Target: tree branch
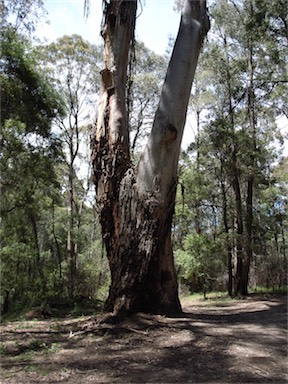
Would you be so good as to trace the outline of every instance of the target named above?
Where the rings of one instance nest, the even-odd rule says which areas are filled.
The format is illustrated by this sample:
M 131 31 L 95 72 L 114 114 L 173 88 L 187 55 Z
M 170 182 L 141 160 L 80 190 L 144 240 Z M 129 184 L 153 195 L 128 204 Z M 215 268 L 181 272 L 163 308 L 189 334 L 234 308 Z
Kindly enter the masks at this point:
M 163 197 L 169 192 L 177 177 L 177 170 L 182 137 L 185 124 L 188 104 L 192 85 L 200 51 L 202 46 L 203 41 L 210 27 L 209 19 L 207 13 L 205 0 L 196 1 L 190 0 L 186 0 L 181 19 L 178 35 L 176 40 L 163 86 L 159 104 L 155 117 L 150 137 L 147 145 L 138 165 L 138 173 L 140 189 L 142 193 L 155 190 L 155 175 L 161 175 L 161 181 L 159 189 Z

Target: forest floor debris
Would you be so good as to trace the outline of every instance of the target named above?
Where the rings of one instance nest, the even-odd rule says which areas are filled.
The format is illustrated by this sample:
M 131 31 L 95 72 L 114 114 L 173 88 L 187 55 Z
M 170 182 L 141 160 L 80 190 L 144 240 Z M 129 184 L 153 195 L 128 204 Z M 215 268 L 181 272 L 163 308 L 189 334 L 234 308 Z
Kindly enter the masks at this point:
M 1 324 L 1 383 L 19 384 L 40 383 L 171 383 L 284 383 L 288 383 L 287 350 L 287 296 L 273 296 L 253 295 L 244 300 L 186 299 L 182 301 L 184 315 L 176 318 L 138 314 L 117 324 L 101 322 L 97 316 L 85 316 L 74 318 L 53 319 L 5 322 Z

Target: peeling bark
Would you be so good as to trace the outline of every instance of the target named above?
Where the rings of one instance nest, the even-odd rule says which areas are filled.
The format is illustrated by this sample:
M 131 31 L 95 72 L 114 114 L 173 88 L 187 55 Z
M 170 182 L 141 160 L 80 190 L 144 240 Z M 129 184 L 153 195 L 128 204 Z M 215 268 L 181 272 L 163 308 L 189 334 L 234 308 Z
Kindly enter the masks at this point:
M 129 51 L 133 45 L 137 1 L 113 1 L 105 2 L 105 16 L 102 34 L 105 46 L 105 67 L 102 72 L 101 98 L 99 103 L 97 122 L 92 138 L 92 159 L 102 233 L 105 244 L 111 272 L 111 285 L 105 309 L 116 314 L 125 314 L 140 311 L 153 313 L 176 314 L 181 312 L 171 240 L 171 226 L 174 209 L 177 180 L 177 169 L 181 142 L 192 83 L 202 42 L 209 28 L 205 1 L 187 1 L 182 16 L 179 32 L 168 70 L 150 138 L 137 167 L 133 168 L 130 160 L 128 127 L 126 108 L 126 88 Z

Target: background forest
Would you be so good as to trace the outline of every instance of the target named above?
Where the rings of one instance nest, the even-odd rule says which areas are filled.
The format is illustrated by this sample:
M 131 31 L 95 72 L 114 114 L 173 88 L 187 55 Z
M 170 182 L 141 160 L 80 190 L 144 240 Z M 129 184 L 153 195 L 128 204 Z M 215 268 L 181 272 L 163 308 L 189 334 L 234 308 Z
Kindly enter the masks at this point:
M 252 0 L 222 0 L 209 2 L 211 28 L 200 59 L 190 101 L 186 130 L 194 131 L 189 143 L 184 143 L 179 168 L 179 180 L 173 225 L 173 244 L 180 289 L 183 293 L 215 290 L 226 291 L 231 295 L 248 293 L 239 284 L 239 273 L 246 273 L 250 289 L 266 287 L 275 290 L 287 287 L 287 234 L 288 158 L 283 153 L 287 132 L 287 65 L 288 32 L 285 0 L 264 1 Z M 35 37 L 35 28 L 45 11 L 41 0 L 1 0 L 2 27 L 0 72 L 1 78 L 1 155 L 0 171 L 1 195 L 1 313 L 30 306 L 77 305 L 86 302 L 92 305 L 106 297 L 109 285 L 109 271 L 99 225 L 89 158 L 89 132 L 95 119 L 102 61 L 102 47 L 91 44 L 78 35 L 64 36 L 49 44 L 40 43 Z M 168 61 L 169 47 L 165 56 L 159 56 L 137 41 L 127 94 L 130 128 L 130 143 L 135 161 L 145 143 L 158 100 Z

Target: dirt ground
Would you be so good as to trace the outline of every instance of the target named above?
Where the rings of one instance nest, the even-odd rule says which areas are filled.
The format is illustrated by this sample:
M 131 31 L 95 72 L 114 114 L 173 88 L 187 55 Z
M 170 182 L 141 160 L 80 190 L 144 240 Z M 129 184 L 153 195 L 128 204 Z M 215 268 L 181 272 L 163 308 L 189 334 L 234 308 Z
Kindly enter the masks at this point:
M 285 296 L 260 297 L 253 296 L 243 300 L 186 300 L 182 302 L 184 312 L 182 316 L 177 318 L 139 314 L 130 319 L 118 324 L 99 322 L 99 317 L 86 316 L 76 318 L 54 319 L 35 321 L 9 322 L 1 325 L 1 383 L 21 384 L 36 383 L 200 383 L 288 383 L 287 348 L 287 300 Z

